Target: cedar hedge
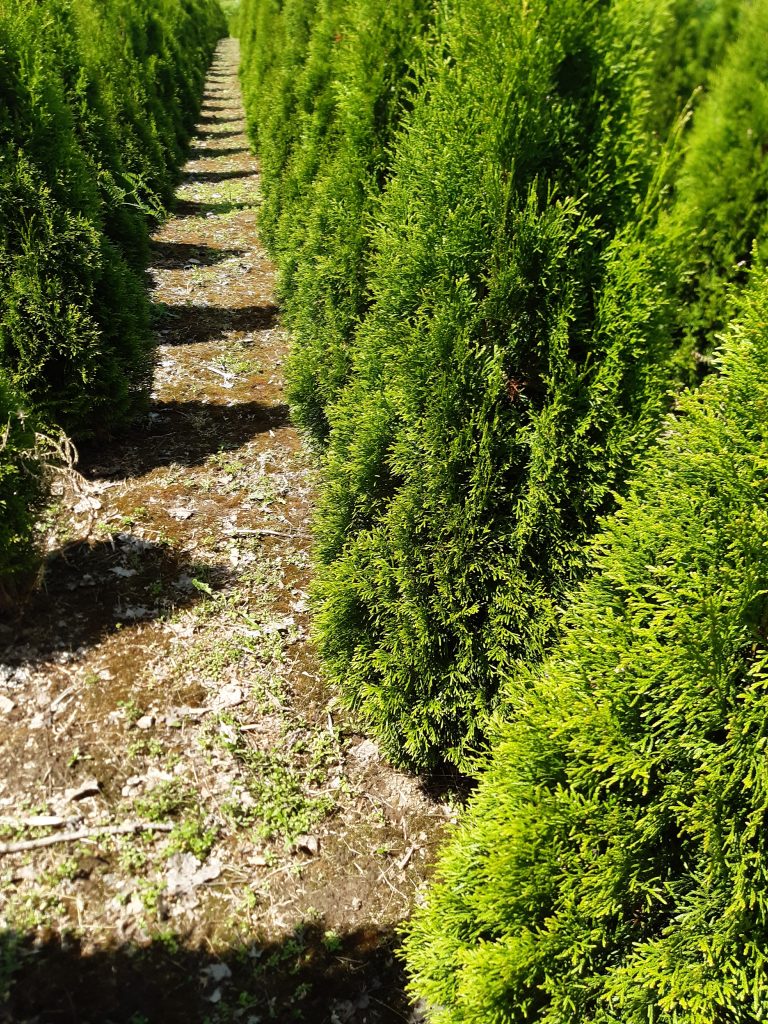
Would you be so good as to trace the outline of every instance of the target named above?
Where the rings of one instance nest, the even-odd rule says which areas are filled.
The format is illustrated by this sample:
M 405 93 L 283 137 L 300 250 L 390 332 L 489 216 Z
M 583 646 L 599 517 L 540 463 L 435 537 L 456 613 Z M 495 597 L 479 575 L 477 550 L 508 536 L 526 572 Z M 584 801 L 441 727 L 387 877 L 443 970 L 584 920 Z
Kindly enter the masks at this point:
M 145 401 L 151 373 L 150 306 L 142 278 L 148 249 L 148 217 L 160 214 L 172 197 L 185 146 L 195 122 L 207 67 L 225 21 L 216 0 L 19 0 L 0 9 L 0 415 L 0 430 L 7 439 L 0 456 L 0 506 L 4 515 L 0 537 L 0 576 L 29 561 L 36 486 L 29 432 L 33 423 L 44 428 L 62 427 L 77 438 L 120 426 L 130 419 Z
M 35 562 L 33 537 L 34 515 L 41 507 L 43 492 L 42 470 L 38 456 L 34 421 L 0 371 L 0 611 L 11 605 L 14 589 L 10 579 L 20 578 L 34 569 Z
M 425 82 L 397 145 L 391 177 L 379 206 L 369 284 L 372 305 L 356 333 L 349 382 L 327 413 L 331 425 L 319 511 L 318 642 L 331 673 L 366 726 L 378 735 L 390 755 L 420 768 L 434 767 L 444 756 L 457 763 L 482 740 L 483 718 L 500 680 L 518 659 L 533 657 L 547 644 L 563 589 L 581 571 L 583 542 L 660 413 L 667 332 L 656 328 L 629 336 L 624 328 L 626 296 L 614 300 L 614 289 L 646 289 L 628 256 L 645 230 L 636 213 L 653 183 L 660 145 L 648 129 L 656 4 L 533 3 L 517 7 L 485 1 L 455 5 L 439 25 Z M 640 299 L 643 317 L 658 321 L 654 295 Z M 620 332 L 605 318 L 617 313 L 623 319 Z
M 318 529 L 317 639 L 327 667 L 348 703 L 394 758 L 421 769 L 447 758 L 461 765 L 483 743 L 484 723 L 500 686 L 519 663 L 540 658 L 552 642 L 563 602 L 585 570 L 585 545 L 653 438 L 671 386 L 701 375 L 762 229 L 766 171 L 761 88 L 743 96 L 745 68 L 761 83 L 765 3 L 738 6 L 729 0 L 683 5 L 677 0 L 505 4 L 492 0 L 441 3 L 434 11 L 403 1 L 377 17 L 378 34 L 365 21 L 369 4 L 347 0 L 246 0 L 244 81 L 265 183 L 264 234 L 278 262 L 288 321 L 296 333 L 291 392 L 298 418 L 325 447 Z M 710 88 L 689 126 L 679 107 L 702 84 Z M 364 59 L 377 71 L 367 92 L 362 84 Z M 696 191 L 706 156 L 710 181 Z M 724 192 L 735 198 L 720 212 Z
M 409 928 L 406 949 L 415 992 L 427 999 L 433 1024 L 540 1022 L 550 1024 L 710 1024 L 714 1021 L 751 1024 L 766 1018 L 765 948 L 768 943 L 765 732 L 768 719 L 768 514 L 768 275 L 761 269 L 716 363 L 719 373 L 682 399 L 614 517 L 607 520 L 590 553 L 591 578 L 575 593 L 560 644 L 543 667 L 519 672 L 509 684 L 492 756 L 464 817 L 440 856 L 436 880 Z
M 141 277 L 147 252 L 147 213 L 158 212 L 171 200 L 175 178 L 195 116 L 213 47 L 223 28 L 222 12 L 214 0 L 20 0 L 0 13 L 0 364 L 37 413 L 77 435 L 126 422 L 146 393 L 151 366 L 149 305 Z
M 416 87 L 414 66 L 421 41 L 431 26 L 432 6 L 429 0 L 373 0 L 367 3 L 331 3 L 319 5 L 307 27 L 306 62 L 288 81 L 295 94 L 295 112 L 282 126 L 288 137 L 282 159 L 274 163 L 271 157 L 275 126 L 269 123 L 260 134 L 267 194 L 260 227 L 277 259 L 285 320 L 294 337 L 294 356 L 289 372 L 289 397 L 298 421 L 318 442 L 327 439 L 328 425 L 325 410 L 348 377 L 350 348 L 356 325 L 366 308 L 371 217 L 390 170 L 392 141 L 402 116 L 411 103 Z M 244 76 L 247 83 L 258 73 L 257 46 L 260 37 L 256 25 L 244 53 Z M 275 107 L 270 87 L 261 86 L 261 101 L 254 104 L 257 123 Z

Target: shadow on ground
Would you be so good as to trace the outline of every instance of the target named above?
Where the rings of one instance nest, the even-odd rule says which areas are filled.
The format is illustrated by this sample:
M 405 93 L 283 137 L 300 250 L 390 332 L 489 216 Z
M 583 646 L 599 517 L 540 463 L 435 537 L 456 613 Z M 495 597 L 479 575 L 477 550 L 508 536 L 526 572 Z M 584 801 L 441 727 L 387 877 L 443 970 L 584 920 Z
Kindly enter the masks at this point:
M 198 141 L 203 142 L 211 140 L 215 140 L 235 138 L 241 138 L 244 134 L 244 128 L 233 130 L 227 130 L 219 132 L 199 132 L 196 137 Z M 238 152 L 242 151 L 238 149 Z
M 231 258 L 244 256 L 247 252 L 243 249 L 229 248 L 216 248 L 200 244 L 194 244 L 178 242 L 166 242 L 152 241 L 150 248 L 150 265 L 156 269 L 179 269 L 186 268 L 192 262 L 204 266 L 212 266 Z
M 253 169 L 238 169 L 240 170 L 216 171 L 190 171 L 186 173 L 185 177 L 189 182 L 214 183 L 230 180 L 253 178 Z
M 278 324 L 279 309 L 274 303 L 258 305 L 237 306 L 167 305 L 156 304 L 154 308 L 163 343 L 172 345 L 191 344 L 220 339 L 225 332 L 232 331 L 251 332 L 269 330 Z
M 199 124 L 209 125 L 210 124 L 225 124 L 242 123 L 244 117 L 240 116 L 232 116 L 226 117 L 216 114 L 206 115 L 201 115 L 199 119 Z
M 249 151 L 246 147 L 238 146 L 222 148 L 213 148 L 198 146 L 194 146 L 189 151 L 189 159 L 194 160 L 205 158 L 219 158 L 242 155 L 248 155 Z M 207 139 L 224 137 L 222 135 L 206 135 Z
M 391 932 L 369 927 L 340 936 L 325 931 L 322 922 L 301 926 L 280 942 L 259 942 L 248 936 L 239 947 L 214 956 L 208 949 L 187 947 L 174 938 L 156 939 L 145 946 L 128 944 L 85 951 L 75 937 L 37 939 L 12 932 L 0 933 L 0 1013 L 0 1024 L 258 1024 L 299 1024 L 401 1024 L 424 1019 L 408 1007 L 403 969 L 393 954 L 395 941 Z
M 3 660 L 15 663 L 43 659 L 57 652 L 90 646 L 117 630 L 167 616 L 177 609 L 196 603 L 209 590 L 218 591 L 230 580 L 229 568 L 198 565 L 166 543 L 154 543 L 128 532 L 117 532 L 103 539 L 68 543 L 47 557 L 41 587 L 18 608 L 15 618 L 3 620 L 2 633 L 10 645 Z
M 284 404 L 268 405 L 258 402 L 241 402 L 231 406 L 219 405 L 198 401 L 152 403 L 149 427 L 136 427 L 110 446 L 110 462 L 105 464 L 103 452 L 99 448 L 81 450 L 80 469 L 89 479 L 116 476 L 127 478 L 142 476 L 154 469 L 173 465 L 188 466 L 200 465 L 217 452 L 236 451 L 258 434 L 279 429 L 290 423 L 289 407 Z
M 219 216 L 254 207 L 257 203 L 255 197 L 253 202 L 238 200 L 224 200 L 216 202 L 201 202 L 190 200 L 177 200 L 174 206 L 174 215 L 181 218 L 188 217 L 206 217 L 210 214 Z

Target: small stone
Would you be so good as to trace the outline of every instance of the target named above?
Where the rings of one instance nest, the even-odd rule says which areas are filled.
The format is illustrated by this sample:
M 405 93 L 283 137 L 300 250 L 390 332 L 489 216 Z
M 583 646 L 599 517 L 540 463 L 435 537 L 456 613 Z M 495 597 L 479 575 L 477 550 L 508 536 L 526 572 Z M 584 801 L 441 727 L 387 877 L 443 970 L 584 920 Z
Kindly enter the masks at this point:
M 96 511 L 102 509 L 102 503 L 97 499 L 92 497 L 84 496 L 74 507 L 73 511 L 77 514 L 81 514 Z
M 362 764 L 368 764 L 379 760 L 379 751 L 376 743 L 371 740 L 366 739 L 349 751 L 351 757 Z
M 221 689 L 216 695 L 212 704 L 213 708 L 218 711 L 234 707 L 244 702 L 244 694 L 242 689 L 235 684 L 228 684 Z
M 201 977 L 206 982 L 212 982 L 217 984 L 232 977 L 232 972 L 228 965 L 224 963 L 217 963 L 208 966 L 201 971 Z
M 316 856 L 319 852 L 319 841 L 316 836 L 304 834 L 297 837 L 295 845 L 298 850 L 302 850 L 314 856 Z
M 175 507 L 167 510 L 169 515 L 178 521 L 185 521 L 190 519 L 195 513 L 195 509 L 180 507 Z
M 284 616 L 283 618 L 267 623 L 262 628 L 263 635 L 272 635 L 276 633 L 288 631 L 295 626 L 295 620 L 293 616 Z
M 100 794 L 100 784 L 98 780 L 94 778 L 85 781 L 78 787 L 65 790 L 65 799 L 70 802 L 77 801 L 84 798 L 94 796 Z
M 144 730 L 148 730 L 152 728 L 154 724 L 154 717 L 151 715 L 144 715 L 137 720 L 135 724 L 137 729 Z
M 29 827 L 39 828 L 40 827 L 59 827 L 69 823 L 70 819 L 65 819 L 56 815 L 35 815 L 24 819 L 24 824 Z

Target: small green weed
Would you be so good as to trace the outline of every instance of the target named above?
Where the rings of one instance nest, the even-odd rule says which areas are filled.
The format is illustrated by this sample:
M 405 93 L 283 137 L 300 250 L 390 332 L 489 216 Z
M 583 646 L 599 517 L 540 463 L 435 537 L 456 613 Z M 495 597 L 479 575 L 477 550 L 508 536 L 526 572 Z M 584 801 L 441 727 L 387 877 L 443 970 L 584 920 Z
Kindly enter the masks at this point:
M 328 766 L 334 754 L 331 738 L 319 733 L 286 751 L 280 750 L 263 751 L 250 747 L 240 735 L 235 741 L 224 744 L 247 770 L 246 786 L 253 803 L 248 806 L 233 801 L 223 807 L 240 825 L 252 824 L 259 836 L 265 839 L 282 838 L 288 846 L 301 834 L 308 832 L 332 811 L 335 801 L 330 794 L 316 792 L 326 779 Z
M 158 759 L 163 757 L 165 753 L 165 747 L 157 738 L 150 738 L 140 737 L 128 745 L 126 749 L 126 753 L 129 759 L 135 759 L 141 757 L 148 757 Z
M 131 875 L 137 875 L 144 871 L 149 859 L 147 849 L 140 836 L 125 838 L 119 847 L 118 860 L 121 869 Z
M 218 831 L 214 828 L 206 827 L 204 820 L 200 817 L 192 817 L 178 824 L 171 833 L 167 850 L 169 854 L 177 852 L 190 852 L 202 862 L 208 857 L 217 839 Z
M 134 698 L 124 700 L 117 701 L 117 707 L 123 711 L 129 724 L 134 724 L 144 715 L 144 711 Z
M 163 780 L 149 792 L 145 796 L 137 798 L 134 805 L 137 812 L 146 820 L 155 822 L 164 821 L 178 814 L 193 805 L 195 795 L 191 786 L 182 780 L 175 779 Z
M 142 904 L 147 912 L 152 915 L 156 915 L 159 910 L 161 898 L 164 890 L 162 883 L 156 882 L 143 882 L 139 884 L 138 891 Z

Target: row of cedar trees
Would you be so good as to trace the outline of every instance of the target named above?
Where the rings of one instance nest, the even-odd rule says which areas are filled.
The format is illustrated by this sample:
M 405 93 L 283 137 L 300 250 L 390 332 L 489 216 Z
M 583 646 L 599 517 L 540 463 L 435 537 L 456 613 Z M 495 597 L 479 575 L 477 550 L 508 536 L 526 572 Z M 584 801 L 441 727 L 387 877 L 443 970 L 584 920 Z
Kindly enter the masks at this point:
M 226 28 L 216 0 L 18 0 L 0 6 L 0 595 L 8 599 L 10 578 L 34 565 L 34 518 L 45 494 L 36 436 L 62 428 L 76 439 L 124 425 L 146 399 L 151 369 L 150 306 L 142 276 L 148 253 L 148 222 L 170 202 L 185 146 L 196 119 L 206 71 L 216 42 Z
M 321 454 L 324 479 L 318 514 L 317 638 L 329 672 L 361 720 L 394 759 L 424 771 L 450 761 L 480 778 L 470 806 L 442 852 L 432 890 L 408 927 L 405 946 L 415 995 L 425 997 L 435 1023 L 736 1024 L 768 1020 L 768 280 L 763 265 L 768 209 L 768 0 L 244 0 L 241 17 L 247 109 L 264 176 L 263 234 L 278 262 L 285 314 L 295 337 L 290 401 Z

